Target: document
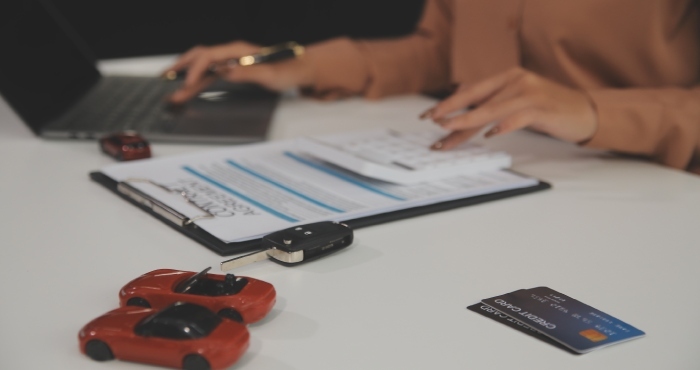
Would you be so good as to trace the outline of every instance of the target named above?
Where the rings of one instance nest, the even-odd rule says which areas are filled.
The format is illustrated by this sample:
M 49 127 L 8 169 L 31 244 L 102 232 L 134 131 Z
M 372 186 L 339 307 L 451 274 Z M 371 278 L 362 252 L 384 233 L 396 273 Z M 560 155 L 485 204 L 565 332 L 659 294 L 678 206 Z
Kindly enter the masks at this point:
M 119 182 L 125 182 L 192 219 L 196 225 L 226 243 L 256 239 L 275 231 L 296 225 L 328 220 L 339 222 L 394 211 L 502 191 L 535 186 L 539 180 L 504 170 L 466 176 L 454 176 L 437 181 L 408 185 L 399 185 L 361 176 L 298 151 L 293 140 L 238 146 L 192 154 L 116 164 L 103 168 L 101 172 Z M 214 217 L 201 218 L 203 212 Z

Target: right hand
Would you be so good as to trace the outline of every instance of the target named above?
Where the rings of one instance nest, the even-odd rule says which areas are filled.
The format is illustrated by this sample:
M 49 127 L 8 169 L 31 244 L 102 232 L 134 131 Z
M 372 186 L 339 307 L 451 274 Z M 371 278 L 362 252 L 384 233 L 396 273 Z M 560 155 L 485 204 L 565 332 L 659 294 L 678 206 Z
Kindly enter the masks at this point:
M 256 83 L 271 90 L 280 91 L 292 88 L 309 86 L 313 85 L 314 72 L 310 62 L 303 57 L 273 63 L 248 66 L 222 67 L 216 68 L 216 75 L 211 75 L 207 73 L 209 66 L 223 64 L 228 60 L 259 52 L 261 47 L 247 42 L 237 41 L 230 43 L 208 47 L 204 46 L 196 46 L 185 53 L 166 71 L 179 71 L 186 70 L 187 74 L 182 86 L 169 97 L 169 102 L 177 104 L 184 103 L 192 98 L 218 78 L 223 78 L 229 81 L 236 82 Z
M 449 150 L 474 136 L 486 126 L 493 124 L 490 130 L 485 133 L 485 137 L 503 134 L 528 127 L 535 130 L 566 141 L 577 143 L 586 142 L 595 134 L 598 124 L 596 111 L 593 103 L 584 91 L 567 86 L 517 66 L 471 85 L 462 85 L 455 93 L 421 115 L 422 118 L 430 118 L 442 127 L 453 132 L 434 144 L 431 148 L 437 150 Z M 461 109 L 472 107 L 466 113 L 460 113 Z

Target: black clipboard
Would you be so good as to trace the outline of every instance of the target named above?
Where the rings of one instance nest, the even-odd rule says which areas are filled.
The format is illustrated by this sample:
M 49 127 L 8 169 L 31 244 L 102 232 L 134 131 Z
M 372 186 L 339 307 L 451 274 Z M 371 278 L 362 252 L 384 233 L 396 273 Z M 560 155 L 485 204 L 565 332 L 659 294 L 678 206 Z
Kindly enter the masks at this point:
M 129 196 L 118 190 L 119 182 L 100 172 L 91 172 L 90 177 L 93 181 L 97 182 L 127 201 L 137 206 L 177 231 L 201 244 L 222 256 L 233 255 L 260 249 L 260 239 L 239 242 L 227 243 L 215 237 L 195 224 L 196 223 L 179 224 L 166 214 L 154 211 L 152 206 L 143 204 L 133 197 Z M 535 185 L 523 188 L 514 189 L 438 203 L 385 213 L 349 220 L 345 220 L 342 222 L 354 229 L 417 216 L 473 205 L 540 191 L 552 188 L 549 183 L 540 181 Z

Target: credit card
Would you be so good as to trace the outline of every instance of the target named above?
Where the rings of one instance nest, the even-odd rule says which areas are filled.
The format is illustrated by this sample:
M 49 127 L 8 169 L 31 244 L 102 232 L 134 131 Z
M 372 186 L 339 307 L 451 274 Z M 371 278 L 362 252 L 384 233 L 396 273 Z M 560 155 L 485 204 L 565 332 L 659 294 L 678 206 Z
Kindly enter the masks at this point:
M 580 354 L 561 344 L 527 325 L 520 322 L 492 307 L 483 303 L 478 303 L 467 307 L 469 310 L 510 327 L 532 337 L 540 340 L 572 354 L 578 355 Z
M 482 300 L 483 303 L 534 329 L 579 353 L 585 353 L 595 349 L 644 336 L 644 332 L 610 315 L 547 287 L 537 287 L 530 289 L 520 290 L 510 293 Z

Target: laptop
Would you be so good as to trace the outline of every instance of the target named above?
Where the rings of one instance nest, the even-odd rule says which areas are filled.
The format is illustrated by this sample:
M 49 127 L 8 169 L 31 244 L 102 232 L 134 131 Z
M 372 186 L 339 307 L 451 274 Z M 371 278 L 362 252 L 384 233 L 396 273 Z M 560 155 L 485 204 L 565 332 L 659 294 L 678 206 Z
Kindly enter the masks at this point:
M 0 94 L 30 128 L 39 136 L 49 138 L 95 139 L 114 132 L 135 131 L 151 141 L 162 141 L 200 143 L 240 143 L 258 141 L 266 138 L 272 115 L 280 95 L 249 84 L 233 84 L 222 81 L 216 82 L 184 106 L 174 108 L 167 105 L 165 97 L 179 87 L 180 81 L 167 81 L 158 77 L 102 76 L 84 45 L 47 0 L 3 0 L 0 18 L 0 41 L 3 56 L 0 60 Z

